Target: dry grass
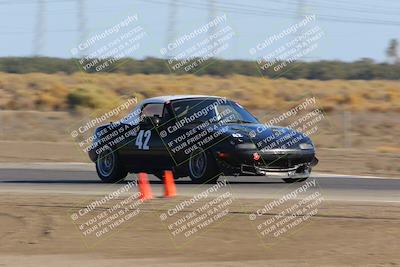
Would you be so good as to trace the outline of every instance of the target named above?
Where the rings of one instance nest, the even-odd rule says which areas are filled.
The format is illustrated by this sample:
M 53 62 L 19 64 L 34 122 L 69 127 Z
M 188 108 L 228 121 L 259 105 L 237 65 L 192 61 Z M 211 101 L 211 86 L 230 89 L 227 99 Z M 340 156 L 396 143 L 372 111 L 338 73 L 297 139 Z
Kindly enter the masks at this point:
M 137 96 L 139 100 L 152 96 L 178 94 L 206 94 L 224 96 L 238 101 L 250 109 L 267 109 L 284 110 L 296 104 L 306 95 L 316 95 L 319 106 L 328 112 L 335 110 L 348 109 L 353 111 L 400 112 L 400 81 L 359 81 L 337 80 L 328 81 L 294 80 L 279 79 L 273 80 L 260 77 L 252 77 L 236 75 L 228 77 L 220 77 L 185 75 L 151 75 L 97 74 L 76 73 L 72 75 L 35 73 L 27 74 L 18 74 L 0 73 L 0 109 L 27 110 L 71 110 L 71 97 L 76 96 L 83 99 L 83 103 L 75 105 L 85 106 L 90 109 L 104 108 L 111 106 L 125 98 Z
M 26 141 L 31 142 L 51 142 L 55 144 L 68 143 L 72 146 L 76 145 L 70 135 L 70 130 L 86 122 L 91 115 L 98 112 L 107 111 L 121 103 L 124 99 L 136 96 L 140 100 L 151 96 L 178 94 L 204 94 L 224 96 L 236 100 L 254 113 L 264 122 L 298 104 L 307 96 L 316 96 L 318 106 L 327 112 L 325 119 L 318 124 L 318 132 L 311 137 L 317 146 L 321 163 L 316 170 L 374 175 L 399 174 L 400 140 L 397 135 L 400 131 L 400 81 L 346 81 L 342 80 L 326 81 L 294 80 L 279 79 L 275 80 L 237 75 L 229 77 L 158 75 L 91 74 L 79 73 L 71 75 L 30 73 L 25 75 L 0 73 L 0 133 L 0 140 L 12 142 Z M 51 156 L 36 152 L 26 155 L 25 149 L 18 150 L 3 148 L 5 155 L 0 155 L 0 159 L 15 160 L 22 154 L 24 160 L 51 160 Z M 71 154 L 70 159 L 82 160 L 81 153 Z M 71 107 L 71 99 L 78 99 L 81 103 Z M 75 113 L 65 112 L 76 109 Z M 345 123 L 345 113 L 349 122 Z
M 382 153 L 387 153 L 400 154 L 400 147 L 384 146 L 380 146 L 376 148 L 377 152 Z

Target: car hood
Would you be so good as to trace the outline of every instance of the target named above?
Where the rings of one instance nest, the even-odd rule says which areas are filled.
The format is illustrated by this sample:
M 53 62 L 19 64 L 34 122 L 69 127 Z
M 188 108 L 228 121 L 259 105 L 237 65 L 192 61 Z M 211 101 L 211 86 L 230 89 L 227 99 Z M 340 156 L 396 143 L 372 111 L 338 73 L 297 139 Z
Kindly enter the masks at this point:
M 312 142 L 309 137 L 302 133 L 298 132 L 293 129 L 285 127 L 271 126 L 267 126 L 263 124 L 227 124 L 228 128 L 227 132 L 231 134 L 236 133 L 240 133 L 243 137 L 244 141 L 250 141 L 257 145 L 257 149 L 299 149 L 299 145 L 303 143 L 312 144 Z

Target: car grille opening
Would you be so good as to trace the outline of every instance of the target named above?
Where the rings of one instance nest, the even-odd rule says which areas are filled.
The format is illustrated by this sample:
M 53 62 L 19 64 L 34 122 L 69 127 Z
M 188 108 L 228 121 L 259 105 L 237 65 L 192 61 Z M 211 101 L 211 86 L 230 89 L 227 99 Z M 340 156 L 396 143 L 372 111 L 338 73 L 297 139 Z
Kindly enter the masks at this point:
M 301 164 L 310 163 L 313 159 L 314 155 L 307 156 L 303 155 L 301 156 L 277 155 L 277 156 L 265 158 L 264 156 L 264 160 L 260 160 L 256 165 L 261 167 L 272 168 L 278 168 L 276 169 L 285 168 L 289 168 L 294 167 Z

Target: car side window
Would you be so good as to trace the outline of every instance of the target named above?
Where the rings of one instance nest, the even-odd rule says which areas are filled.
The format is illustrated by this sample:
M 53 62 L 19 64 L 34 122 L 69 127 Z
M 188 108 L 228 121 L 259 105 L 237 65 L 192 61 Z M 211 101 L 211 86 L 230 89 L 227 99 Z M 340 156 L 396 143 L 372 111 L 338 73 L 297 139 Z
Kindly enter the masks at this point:
M 155 103 L 153 104 L 148 104 L 143 107 L 142 112 L 142 117 L 152 117 L 157 116 L 161 118 L 163 114 L 164 104 L 160 103 Z
M 190 109 L 191 105 L 190 105 L 192 101 L 191 102 L 187 101 L 177 101 L 177 102 L 173 104 L 173 109 L 175 117 L 178 118 L 186 115 Z

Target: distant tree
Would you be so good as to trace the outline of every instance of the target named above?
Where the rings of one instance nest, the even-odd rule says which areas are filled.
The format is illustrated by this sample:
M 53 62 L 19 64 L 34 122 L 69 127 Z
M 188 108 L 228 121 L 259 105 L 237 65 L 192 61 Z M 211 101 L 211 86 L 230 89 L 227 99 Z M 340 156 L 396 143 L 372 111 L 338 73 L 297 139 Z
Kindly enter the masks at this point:
M 273 79 L 279 78 L 294 79 L 314 79 L 321 80 L 344 79 L 361 79 L 366 80 L 377 79 L 400 80 L 400 44 L 395 41 L 390 44 L 391 49 L 388 49 L 388 58 L 399 64 L 394 64 L 384 63 L 378 64 L 371 59 L 365 58 L 353 62 L 331 61 L 326 60 L 309 62 L 301 61 L 297 61 L 282 69 L 277 71 L 272 67 L 262 70 L 257 62 L 245 60 L 226 60 L 213 58 L 208 60 L 202 65 L 194 71 L 187 72 L 182 68 L 176 71 L 172 70 L 165 59 L 155 58 L 136 59 L 130 58 L 125 58 L 121 59 L 121 63 L 114 68 L 101 70 L 107 72 L 124 73 L 129 75 L 138 73 L 147 74 L 182 74 L 191 73 L 197 75 L 202 75 L 225 76 L 236 74 L 250 76 L 264 76 Z M 0 72 L 17 73 L 30 73 L 34 72 L 49 73 L 54 73 L 61 72 L 69 74 L 80 71 L 78 59 L 68 59 L 44 57 L 4 57 L 0 59 Z M 85 97 L 72 95 L 70 105 L 86 105 L 80 102 Z M 93 67 L 87 72 L 97 72 Z M 281 64 L 283 62 L 276 62 L 274 66 Z
M 396 63 L 400 62 L 400 59 L 398 54 L 398 50 L 399 44 L 397 40 L 395 39 L 391 39 L 389 43 L 389 46 L 386 51 L 387 56 L 390 63 L 390 61 Z

